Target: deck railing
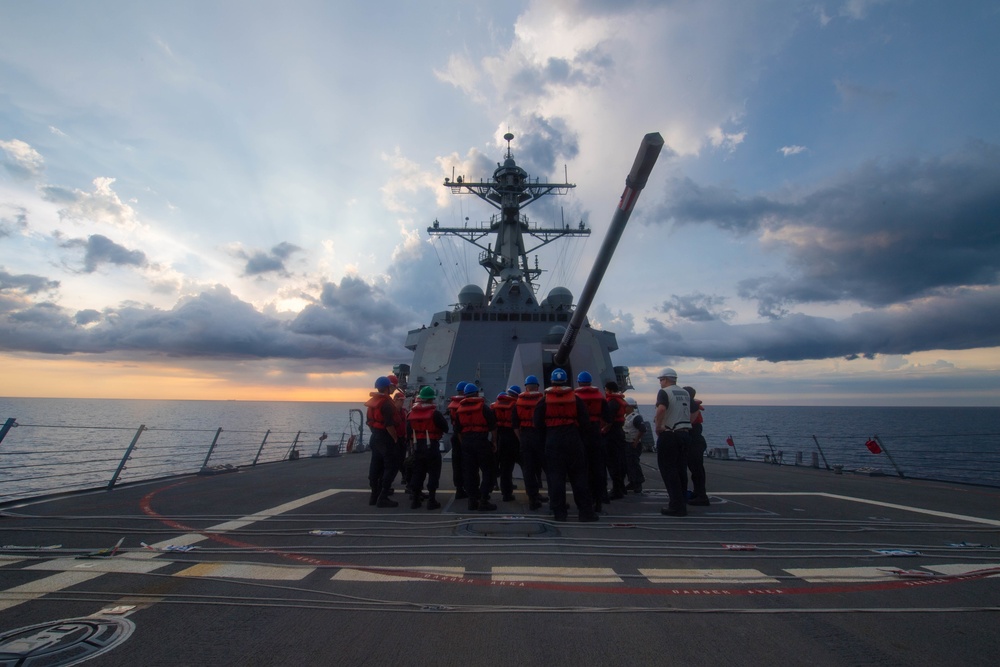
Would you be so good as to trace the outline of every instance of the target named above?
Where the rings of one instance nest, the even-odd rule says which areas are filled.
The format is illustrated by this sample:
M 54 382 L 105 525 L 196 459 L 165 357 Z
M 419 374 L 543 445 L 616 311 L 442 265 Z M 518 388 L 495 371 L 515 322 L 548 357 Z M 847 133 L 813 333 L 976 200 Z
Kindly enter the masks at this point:
M 136 427 L 89 426 L 18 423 L 15 418 L 7 418 L 0 427 L 0 503 L 65 491 L 106 488 L 110 490 L 117 485 L 185 474 L 216 474 L 240 468 L 307 457 L 334 456 L 366 450 L 364 423 L 359 410 L 351 410 L 348 431 L 330 437 L 326 432 L 253 430 L 159 428 L 142 425 Z

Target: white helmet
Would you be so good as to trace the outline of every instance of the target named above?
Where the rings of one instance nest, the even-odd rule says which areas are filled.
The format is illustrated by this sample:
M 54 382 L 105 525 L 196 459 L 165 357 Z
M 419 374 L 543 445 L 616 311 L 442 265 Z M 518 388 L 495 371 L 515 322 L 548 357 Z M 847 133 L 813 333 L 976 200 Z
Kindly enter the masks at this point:
M 658 375 L 657 378 L 671 378 L 676 379 L 678 376 L 677 372 L 672 368 L 667 368 L 663 369 Z

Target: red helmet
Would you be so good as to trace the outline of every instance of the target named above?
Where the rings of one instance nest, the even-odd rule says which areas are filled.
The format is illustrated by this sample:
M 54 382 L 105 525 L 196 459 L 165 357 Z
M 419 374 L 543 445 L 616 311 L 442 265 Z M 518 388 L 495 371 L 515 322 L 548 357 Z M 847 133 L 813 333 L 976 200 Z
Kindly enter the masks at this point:
M 399 382 L 398 377 L 394 374 L 390 373 L 387 377 L 390 382 L 392 386 L 398 386 Z

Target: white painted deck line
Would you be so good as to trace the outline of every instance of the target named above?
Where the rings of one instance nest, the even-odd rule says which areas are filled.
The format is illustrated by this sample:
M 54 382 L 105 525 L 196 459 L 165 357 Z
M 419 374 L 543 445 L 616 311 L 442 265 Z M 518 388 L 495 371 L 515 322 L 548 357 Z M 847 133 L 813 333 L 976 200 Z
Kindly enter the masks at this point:
M 330 580 L 338 581 L 377 582 L 426 581 L 437 581 L 437 576 L 433 578 L 426 578 L 418 576 L 400 575 L 395 575 L 356 569 L 345 568 L 338 571 Z M 421 567 L 379 567 L 378 570 L 384 570 L 414 572 L 425 572 L 430 574 L 454 577 L 465 577 L 465 567 L 443 567 L 431 566 Z
M 513 582 L 527 581 L 542 582 L 583 583 L 619 583 L 623 581 L 612 568 L 537 567 L 492 567 L 492 581 Z
M 768 576 L 755 569 L 680 569 L 640 568 L 639 572 L 653 584 L 701 584 L 714 583 L 737 584 L 778 584 L 780 580 Z
M 199 563 L 177 573 L 173 576 L 190 578 L 209 577 L 256 580 L 297 581 L 304 578 L 313 572 L 315 568 L 295 567 L 283 567 L 238 563 Z

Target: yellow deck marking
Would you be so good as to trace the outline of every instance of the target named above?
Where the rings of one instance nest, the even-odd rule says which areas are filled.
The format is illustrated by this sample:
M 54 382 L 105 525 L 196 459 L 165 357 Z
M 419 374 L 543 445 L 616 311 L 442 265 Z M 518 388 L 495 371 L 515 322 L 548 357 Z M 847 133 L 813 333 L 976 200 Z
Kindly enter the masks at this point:
M 514 582 L 519 581 L 550 582 L 577 583 L 619 583 L 623 581 L 612 568 L 539 567 L 513 566 L 515 567 L 492 567 L 492 581 Z
M 776 584 L 780 582 L 776 579 L 765 575 L 757 569 L 660 569 L 654 568 L 648 569 L 640 568 L 639 572 L 648 578 L 651 583 L 668 584 L 702 584 L 706 583 L 747 584 Z
M 192 578 L 205 577 L 213 577 L 255 580 L 274 580 L 295 581 L 300 580 L 309 575 L 315 569 L 304 567 L 284 567 L 237 563 L 200 563 L 179 572 L 173 576 Z
M 25 602 L 40 598 L 49 593 L 56 592 L 98 577 L 103 573 L 99 572 L 75 571 L 60 572 L 60 573 L 32 582 L 0 591 L 0 610 L 5 610 Z
M 62 571 L 87 571 L 97 573 L 146 573 L 167 566 L 169 562 L 150 562 L 143 560 L 137 560 L 121 556 L 113 558 L 103 559 L 84 559 L 62 558 L 41 562 L 25 567 L 26 570 Z

